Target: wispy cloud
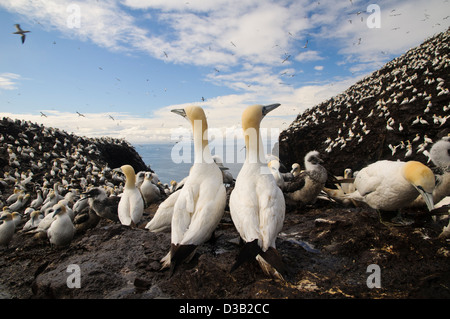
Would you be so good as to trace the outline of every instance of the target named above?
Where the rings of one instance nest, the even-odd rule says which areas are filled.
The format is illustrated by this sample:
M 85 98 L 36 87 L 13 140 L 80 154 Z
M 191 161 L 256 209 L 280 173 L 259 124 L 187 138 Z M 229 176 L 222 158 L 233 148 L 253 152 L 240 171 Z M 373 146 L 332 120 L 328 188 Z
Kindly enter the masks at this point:
M 1 0 L 0 6 L 10 11 L 24 16 L 46 30 L 56 30 L 65 36 L 91 42 L 106 49 L 131 54 L 142 54 L 171 63 L 197 66 L 205 70 L 201 80 L 234 90 L 235 94 L 217 96 L 200 103 L 205 109 L 213 127 L 223 128 L 240 125 L 240 115 L 244 107 L 250 104 L 280 102 L 282 107 L 264 121 L 266 125 L 276 127 L 287 125 L 300 112 L 344 90 L 360 77 L 378 68 L 391 58 L 420 43 L 428 37 L 449 27 L 450 19 L 443 20 L 450 10 L 450 3 L 443 0 L 390 1 L 384 0 L 377 1 L 380 11 L 380 28 L 368 28 L 367 21 L 372 13 L 367 11 L 368 3 L 361 0 L 346 1 L 340 0 L 321 1 L 303 0 L 217 0 L 213 1 L 195 0 L 111 0 L 99 1 L 77 0 Z M 36 114 L 22 115 L 27 119 L 61 128 L 82 135 L 107 135 L 126 138 L 138 142 L 170 138 L 170 130 L 188 125 L 170 113 L 170 109 L 192 103 L 165 106 L 155 111 L 153 118 L 142 118 L 123 113 L 86 114 L 86 118 L 74 120 L 75 113 L 49 112 L 48 119 Z M 330 70 L 329 63 L 332 58 L 340 61 L 338 67 L 356 74 L 344 80 L 334 76 L 321 83 L 288 82 L 302 71 L 293 66 L 312 62 L 316 71 Z M 0 78 L 0 89 L 8 90 L 15 89 L 20 76 L 13 73 L 1 73 Z M 68 23 L 75 12 L 67 9 L 74 6 L 79 8 L 80 24 L 77 28 Z
M 20 78 L 20 75 L 13 73 L 0 73 L 0 90 L 13 90 L 18 88 L 17 85 L 17 80 L 21 79 Z

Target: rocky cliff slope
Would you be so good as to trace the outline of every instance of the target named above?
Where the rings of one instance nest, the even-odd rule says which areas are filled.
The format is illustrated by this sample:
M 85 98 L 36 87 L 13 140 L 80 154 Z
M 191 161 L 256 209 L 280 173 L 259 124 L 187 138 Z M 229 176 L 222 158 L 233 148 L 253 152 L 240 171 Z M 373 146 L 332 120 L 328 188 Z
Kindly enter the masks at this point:
M 392 60 L 383 67 L 355 84 L 342 93 L 300 114 L 280 136 L 280 156 L 283 163 L 289 165 L 297 162 L 302 165 L 305 154 L 311 150 L 318 150 L 325 161 L 325 165 L 334 175 L 342 175 L 344 169 L 349 167 L 356 171 L 367 165 L 380 159 L 399 160 L 416 160 L 428 163 L 428 151 L 433 143 L 450 133 L 450 31 L 448 30 L 429 39 L 419 46 Z

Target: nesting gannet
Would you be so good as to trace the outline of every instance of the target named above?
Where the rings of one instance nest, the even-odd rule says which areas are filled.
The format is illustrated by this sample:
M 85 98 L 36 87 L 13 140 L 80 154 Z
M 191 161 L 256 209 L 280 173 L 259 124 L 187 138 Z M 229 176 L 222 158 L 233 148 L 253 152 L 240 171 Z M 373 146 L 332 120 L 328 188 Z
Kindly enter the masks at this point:
M 202 108 L 198 106 L 189 106 L 183 109 L 171 110 L 173 112 L 186 118 L 191 124 L 193 129 L 194 151 L 194 163 L 175 204 L 171 224 L 171 247 L 170 251 L 162 260 L 163 264 L 163 268 L 170 266 L 172 273 L 176 266 L 188 258 L 194 252 L 196 247 L 209 239 L 212 235 L 220 220 L 223 215 L 226 202 L 226 191 L 223 182 L 221 170 L 213 161 L 208 144 L 207 130 L 208 128 L 206 116 Z
M 284 179 L 282 175 L 279 170 L 280 168 L 280 162 L 277 160 L 271 160 L 267 164 L 275 180 L 278 187 L 282 190 L 284 189 Z
M 323 163 L 318 151 L 309 151 L 304 158 L 305 169 L 302 173 L 298 175 L 291 181 L 285 184 L 285 189 L 284 191 L 288 202 L 304 205 L 315 203 L 317 197 L 322 190 L 327 180 L 328 175 L 326 169 L 320 164 Z
M 435 178 L 433 173 L 430 168 L 419 162 L 415 161 L 410 161 L 406 162 L 396 161 L 382 160 L 369 165 L 357 173 L 354 184 L 356 191 L 348 195 L 348 198 L 364 202 L 371 207 L 380 211 L 397 211 L 402 208 L 409 205 L 419 194 L 423 197 L 429 210 L 433 210 L 433 200 L 432 195 L 435 185 Z
M 231 269 L 233 271 L 246 261 L 256 258 L 261 267 L 266 274 L 274 275 L 280 278 L 285 274 L 285 267 L 276 249 L 275 243 L 278 233 L 282 230 L 285 214 L 285 202 L 282 191 L 277 185 L 273 176 L 267 168 L 262 141 L 260 134 L 260 122 L 266 114 L 279 106 L 279 104 L 265 106 L 257 105 L 247 107 L 242 114 L 242 123 L 247 151 L 245 161 L 236 179 L 235 186 L 231 194 L 229 203 L 232 220 L 241 238 L 245 243 Z
M 153 203 L 159 200 L 161 194 L 160 191 L 159 187 L 153 183 L 152 179 L 153 179 L 152 173 L 150 172 L 145 172 L 144 176 L 145 176 L 143 181 L 140 187 L 140 190 L 144 199 L 146 207 Z
M 75 233 L 75 228 L 70 217 L 69 216 L 66 211 L 66 205 L 60 204 L 55 210 L 52 215 L 55 219 L 51 224 L 47 231 L 47 236 L 51 244 L 58 246 L 65 246 L 69 245 Z
M 126 181 L 125 185 L 118 207 L 118 214 L 120 222 L 124 225 L 132 225 L 136 226 L 141 219 L 143 215 L 144 209 L 144 201 L 141 194 L 139 190 L 136 186 L 136 177 L 134 169 L 131 165 L 124 165 L 120 168 L 126 177 Z
M 329 196 L 333 199 L 338 201 L 345 205 L 353 204 L 354 206 L 358 206 L 356 202 L 346 197 L 346 195 L 352 193 L 356 190 L 354 184 L 353 171 L 349 168 L 345 168 L 343 176 L 336 176 L 336 184 L 335 182 L 336 189 L 332 189 L 327 187 L 323 187 L 323 191 Z
M 152 232 L 158 232 L 163 231 L 170 228 L 175 204 L 181 192 L 181 189 L 174 192 L 167 197 L 159 206 L 152 219 L 146 224 L 145 228 Z
M 88 203 L 91 209 L 100 217 L 108 219 L 114 221 L 119 221 L 118 210 L 119 203 L 121 198 L 117 196 L 107 196 L 106 192 L 103 188 L 99 187 L 95 187 L 85 193 L 87 200 L 88 198 Z
M 234 183 L 234 179 L 232 175 L 229 171 L 228 168 L 223 165 L 223 162 L 220 156 L 216 155 L 215 155 L 211 157 L 213 158 L 213 159 L 216 164 L 220 169 L 222 173 L 223 181 L 224 184 L 228 184 L 230 185 Z
M 301 168 L 300 164 L 296 163 L 294 163 L 293 165 L 292 163 L 291 169 L 292 167 L 291 172 L 293 174 L 293 178 L 294 177 L 298 176 L 301 172 Z
M 25 224 L 22 229 L 22 231 L 29 231 L 37 228 L 39 224 L 44 217 L 40 213 L 40 211 L 36 211 L 36 210 L 32 212 L 31 211 L 30 218 Z
M 15 24 L 15 26 L 17 30 L 16 32 L 13 32 L 13 34 L 17 34 L 21 35 L 21 39 L 22 43 L 22 45 L 25 41 L 26 36 L 25 33 L 28 33 L 32 31 L 25 31 L 21 29 L 20 24 Z
M 450 195 L 450 141 L 444 138 L 434 144 L 431 148 L 429 154 L 431 160 L 436 167 L 434 169 L 436 181 L 434 190 L 433 191 L 433 203 L 437 203 L 446 197 Z M 422 196 L 418 196 L 411 206 L 416 207 L 421 206 L 425 206 L 424 200 Z
M 16 211 L 15 211 L 11 213 L 15 227 L 17 228 L 20 223 L 22 219 L 22 215 Z
M 34 208 L 35 209 L 39 209 L 40 207 L 43 203 L 42 191 L 39 188 L 37 191 L 37 195 L 36 199 L 35 199 L 31 202 L 30 207 Z
M 8 246 L 8 245 L 12 239 L 15 231 L 15 226 L 12 215 L 11 213 L 3 213 L 0 218 L 0 221 L 4 221 L 3 222 L 0 226 L 0 245 L 3 246 Z

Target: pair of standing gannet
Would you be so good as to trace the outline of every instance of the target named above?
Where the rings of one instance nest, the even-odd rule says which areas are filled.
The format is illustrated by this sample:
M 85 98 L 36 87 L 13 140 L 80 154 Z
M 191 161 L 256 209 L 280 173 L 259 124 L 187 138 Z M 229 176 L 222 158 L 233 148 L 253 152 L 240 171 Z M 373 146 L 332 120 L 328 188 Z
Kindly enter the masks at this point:
M 233 271 L 248 259 L 256 258 L 265 272 L 280 277 L 285 273 L 285 268 L 276 249 L 275 240 L 283 225 L 285 213 L 285 204 L 283 195 L 269 170 L 264 170 L 267 166 L 265 159 L 263 146 L 259 132 L 261 119 L 269 112 L 280 105 L 276 104 L 267 106 L 256 105 L 248 107 L 243 113 L 242 120 L 247 149 L 246 160 L 236 180 L 235 187 L 230 197 L 230 211 L 232 219 L 241 237 L 246 243 L 237 258 L 236 262 L 230 270 Z M 196 106 L 191 106 L 184 109 L 172 111 L 189 120 L 193 128 L 195 160 L 183 188 L 170 196 L 174 201 L 171 222 L 172 238 L 170 251 L 162 260 L 163 268 L 170 267 L 172 272 L 177 265 L 187 259 L 194 252 L 196 247 L 210 238 L 223 215 L 226 202 L 226 194 L 221 170 L 214 162 L 209 149 L 206 131 L 207 123 L 203 109 Z M 150 223 L 146 226 L 156 229 L 159 227 Z M 168 215 L 170 216 L 171 207 L 167 207 Z

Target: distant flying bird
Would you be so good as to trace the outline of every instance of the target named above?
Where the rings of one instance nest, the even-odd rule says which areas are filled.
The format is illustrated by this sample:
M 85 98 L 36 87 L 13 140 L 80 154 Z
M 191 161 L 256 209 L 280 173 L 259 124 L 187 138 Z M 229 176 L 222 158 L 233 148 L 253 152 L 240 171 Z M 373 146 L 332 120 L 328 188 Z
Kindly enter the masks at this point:
M 98 70 L 103 70 L 103 68 L 101 67 L 97 67 L 100 69 Z
M 286 58 L 281 62 L 283 63 L 288 60 L 291 56 L 292 55 L 287 55 Z
M 42 112 L 40 112 L 42 118 L 43 115 L 43 117 L 47 117 L 47 115 Z
M 307 48 L 308 44 L 308 40 L 306 40 L 306 42 L 303 48 Z
M 110 115 L 109 116 L 114 122 L 115 119 Z
M 163 52 L 166 57 L 167 58 L 168 58 L 168 54 L 164 51 Z
M 25 31 L 21 29 L 20 24 L 15 24 L 15 26 L 17 30 L 16 32 L 13 32 L 13 34 L 19 34 L 21 35 L 22 45 L 25 41 L 26 36 L 25 33 L 28 33 L 32 31 Z
M 85 116 L 77 111 L 76 113 L 81 117 L 85 117 Z
M 235 48 L 236 46 L 231 40 L 230 42 Z

